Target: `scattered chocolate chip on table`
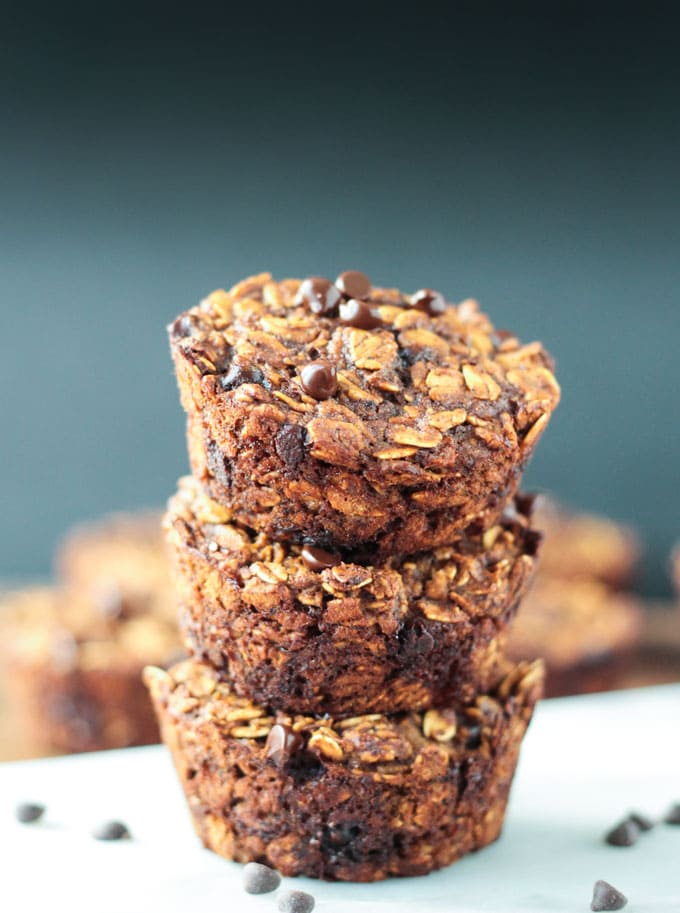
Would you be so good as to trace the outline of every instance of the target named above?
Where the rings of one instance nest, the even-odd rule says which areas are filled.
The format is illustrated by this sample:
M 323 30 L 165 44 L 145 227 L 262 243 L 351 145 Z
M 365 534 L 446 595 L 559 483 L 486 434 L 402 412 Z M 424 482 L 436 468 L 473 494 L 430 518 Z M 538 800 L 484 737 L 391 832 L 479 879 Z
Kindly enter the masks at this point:
M 680 825 L 680 803 L 674 803 L 670 808 L 664 817 L 664 823 L 671 825 Z
M 620 847 L 630 847 L 636 843 L 640 835 L 640 828 L 636 822 L 629 817 L 620 822 L 605 835 L 605 842 L 611 846 Z
M 112 820 L 103 823 L 94 828 L 92 832 L 94 839 L 101 841 L 114 841 L 131 839 L 131 833 L 125 824 L 117 820 Z
M 243 875 L 243 886 L 245 891 L 250 894 L 260 894 L 269 893 L 277 889 L 281 882 L 281 876 L 272 868 L 263 864 L 255 862 L 249 862 L 244 866 Z
M 44 805 L 36 803 L 25 802 L 16 806 L 15 811 L 15 816 L 18 821 L 25 824 L 38 822 L 44 816 L 46 809 Z
M 591 907 L 591 911 L 614 911 L 622 909 L 628 902 L 628 898 L 617 889 L 607 882 L 603 880 L 598 880 L 594 886 Z
M 629 820 L 636 824 L 641 832 L 647 832 L 653 829 L 655 825 L 655 822 L 647 816 L 638 812 L 633 812 L 628 815 Z
M 290 890 L 281 893 L 277 900 L 278 910 L 282 913 L 311 913 L 315 905 L 315 898 L 311 895 L 305 892 L 298 890 Z

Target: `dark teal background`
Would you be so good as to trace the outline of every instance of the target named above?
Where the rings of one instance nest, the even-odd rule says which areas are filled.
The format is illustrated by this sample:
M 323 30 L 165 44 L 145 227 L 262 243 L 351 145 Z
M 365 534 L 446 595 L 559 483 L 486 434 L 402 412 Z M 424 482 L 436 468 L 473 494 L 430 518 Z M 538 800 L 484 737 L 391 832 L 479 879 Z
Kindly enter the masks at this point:
M 643 586 L 649 593 L 667 592 L 666 555 L 680 531 L 679 332 L 680 242 L 680 73 L 676 44 L 677 18 L 671 5 L 511 4 L 453 5 L 445 16 L 421 7 L 406 16 L 393 4 L 383 16 L 346 5 L 258 5 L 210 14 L 201 6 L 4 6 L 0 31 L 0 266 L 2 430 L 0 457 L 0 574 L 26 575 L 46 573 L 57 535 L 73 521 L 109 510 L 163 502 L 186 467 L 182 424 L 163 325 L 210 290 L 266 268 L 279 277 L 362 268 L 379 284 L 439 288 L 452 298 L 477 296 L 498 325 L 544 341 L 556 357 L 565 396 L 527 477 L 527 487 L 552 489 L 575 504 L 612 514 L 640 526 L 647 546 Z

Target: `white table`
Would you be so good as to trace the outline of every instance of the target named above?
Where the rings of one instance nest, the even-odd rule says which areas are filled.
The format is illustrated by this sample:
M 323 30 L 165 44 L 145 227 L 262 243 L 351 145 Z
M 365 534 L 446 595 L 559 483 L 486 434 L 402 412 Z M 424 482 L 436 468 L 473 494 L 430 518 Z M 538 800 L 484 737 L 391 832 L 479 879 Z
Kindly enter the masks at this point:
M 296 878 L 283 883 L 315 893 L 319 913 L 377 913 L 381 911 L 436 911 L 488 913 L 588 911 L 593 881 L 604 877 L 629 896 L 629 913 L 667 913 L 680 910 L 680 827 L 658 826 L 631 848 L 611 848 L 602 843 L 601 834 L 632 808 L 658 816 L 674 801 L 680 801 L 680 684 L 542 703 L 525 742 L 504 835 L 497 844 L 427 878 L 394 880 L 372 885 L 331 884 Z M 162 746 L 72 757 L 0 765 L 1 909 L 24 913 L 227 913 L 238 911 L 276 912 L 275 895 L 249 896 L 240 889 L 241 868 L 202 849 L 195 838 L 168 755 Z M 91 826 L 110 818 L 122 818 L 134 833 L 134 841 L 100 844 L 90 837 Z M 49 807 L 44 820 L 36 825 L 20 825 L 13 817 L 13 806 L 20 800 L 42 801 Z

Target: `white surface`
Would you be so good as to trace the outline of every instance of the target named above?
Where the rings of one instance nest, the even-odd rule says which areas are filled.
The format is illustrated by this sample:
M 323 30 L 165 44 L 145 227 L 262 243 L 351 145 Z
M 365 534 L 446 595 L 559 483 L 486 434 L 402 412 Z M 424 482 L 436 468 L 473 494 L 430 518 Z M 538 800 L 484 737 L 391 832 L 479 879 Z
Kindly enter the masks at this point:
M 659 825 L 631 848 L 611 848 L 603 844 L 601 834 L 632 808 L 655 816 L 662 814 L 672 801 L 680 801 L 680 685 L 553 701 L 541 704 L 526 740 L 504 834 L 499 843 L 427 878 L 393 880 L 371 885 L 331 884 L 302 879 L 285 879 L 283 885 L 313 892 L 319 913 L 364 913 L 413 911 L 469 913 L 545 913 L 589 910 L 593 882 L 600 877 L 612 882 L 630 898 L 626 913 L 667 913 L 680 910 L 680 828 Z M 194 836 L 168 755 L 162 747 L 0 765 L 0 844 L 2 848 L 2 907 L 10 913 L 156 913 L 276 912 L 275 894 L 252 897 L 241 891 L 241 868 L 202 849 Z M 132 828 L 134 841 L 100 844 L 89 837 L 91 826 L 110 818 L 120 818 Z M 13 819 L 13 807 L 20 800 L 44 802 L 49 808 L 43 823 L 22 826 Z

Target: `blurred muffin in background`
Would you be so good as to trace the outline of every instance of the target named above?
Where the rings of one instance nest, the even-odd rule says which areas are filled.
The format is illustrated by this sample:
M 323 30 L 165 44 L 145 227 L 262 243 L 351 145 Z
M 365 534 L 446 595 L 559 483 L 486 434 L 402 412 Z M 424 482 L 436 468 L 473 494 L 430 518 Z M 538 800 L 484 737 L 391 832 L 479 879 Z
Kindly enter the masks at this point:
M 571 512 L 544 496 L 537 499 L 533 513 L 533 525 L 544 534 L 536 578 L 520 609 L 510 633 L 508 652 L 512 659 L 543 656 L 547 667 L 546 696 L 583 693 L 615 687 L 629 666 L 642 634 L 644 613 L 641 603 L 632 595 L 622 591 L 633 579 L 640 551 L 638 541 L 632 530 L 613 521 L 589 514 Z
M 542 656 L 546 664 L 546 697 L 604 690 L 615 687 L 618 679 L 628 668 L 642 631 L 643 611 L 640 603 L 628 594 L 615 591 L 596 579 L 563 579 L 541 575 L 540 570 L 535 582 L 521 607 L 511 632 L 508 650 L 511 657 Z
M 640 555 L 640 545 L 637 537 L 631 528 L 606 518 L 586 513 L 572 512 L 548 497 L 540 496 L 536 500 L 532 516 L 535 527 L 542 532 L 544 537 L 540 555 L 540 576 L 563 579 L 579 578 L 594 579 L 618 589 L 624 589 L 632 583 Z
M 674 586 L 677 599 L 680 601 L 680 543 L 678 541 L 672 551 L 670 561 L 671 575 Z
M 147 511 L 133 514 L 114 514 L 97 521 L 81 524 L 69 531 L 57 550 L 55 561 L 57 576 L 64 589 L 91 603 L 97 611 L 97 617 L 128 619 L 146 615 L 166 617 L 174 622 L 176 609 L 161 526 L 161 512 Z
M 149 662 L 167 665 L 182 655 L 175 620 L 176 609 L 160 528 L 160 514 L 117 515 L 78 528 L 68 535 L 57 555 L 58 585 L 7 593 L 0 601 L 4 705 L 0 753 L 4 757 L 26 757 L 44 754 L 80 752 L 154 743 L 160 739 L 148 696 L 141 680 L 141 671 Z
M 644 634 L 641 646 L 636 659 L 635 667 L 626 679 L 626 684 L 635 687 L 680 681 L 680 542 L 675 545 L 670 555 L 669 568 L 670 574 L 675 591 L 675 599 L 670 602 L 654 602 L 646 606 Z

